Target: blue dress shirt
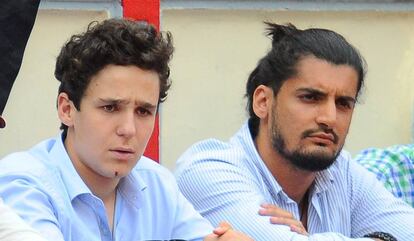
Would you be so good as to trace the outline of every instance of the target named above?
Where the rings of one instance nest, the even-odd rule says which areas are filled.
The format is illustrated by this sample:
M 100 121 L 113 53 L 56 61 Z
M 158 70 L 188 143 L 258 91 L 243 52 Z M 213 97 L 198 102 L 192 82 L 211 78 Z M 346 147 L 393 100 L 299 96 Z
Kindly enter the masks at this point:
M 146 157 L 142 157 L 129 175 L 121 179 L 117 191 L 113 231 L 110 230 L 103 202 L 90 191 L 76 171 L 69 158 L 60 136 L 42 142 L 26 152 L 14 153 L 0 161 L 0 195 L 6 203 L 10 206 L 27 222 L 33 227 L 41 232 L 43 236 L 52 241 L 125 241 L 182 239 L 189 240 L 201 240 L 213 230 L 210 223 L 199 215 L 179 191 L 173 175 L 166 169 Z
M 284 225 L 271 224 L 268 217 L 258 215 L 261 203 L 271 203 L 292 213 L 296 219 L 300 219 L 297 203 L 289 198 L 267 168 L 256 149 L 246 122 L 241 130 L 226 143 L 213 139 L 200 142 L 193 146 L 181 156 L 177 163 L 176 178 L 182 192 L 200 213 L 215 225 L 221 220 L 227 220 L 237 229 L 247 234 L 257 241 L 277 240 L 281 241 L 294 240 L 317 240 L 321 241 L 350 240 L 356 239 L 361 240 L 372 240 L 360 237 L 366 234 L 376 231 L 387 232 L 395 236 L 400 240 L 414 240 L 414 209 L 391 195 L 373 175 L 353 161 L 348 153 L 343 151 L 331 167 L 318 173 L 309 194 L 308 220 L 308 228 L 309 236 L 301 235 L 291 231 L 289 227 Z

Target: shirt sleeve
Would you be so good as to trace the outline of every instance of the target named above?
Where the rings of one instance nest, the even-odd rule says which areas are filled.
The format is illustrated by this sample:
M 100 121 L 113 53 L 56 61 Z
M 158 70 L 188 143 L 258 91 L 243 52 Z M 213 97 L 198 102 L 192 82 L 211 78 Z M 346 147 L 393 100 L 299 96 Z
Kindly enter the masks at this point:
M 47 193 L 41 189 L 42 185 L 39 180 L 27 176 L 14 174 L 0 175 L 0 195 L 6 204 L 12 208 L 23 220 L 36 230 L 40 232 L 42 236 L 51 241 L 65 241 L 59 227 L 58 222 L 54 214 L 53 207 L 50 202 Z
M 178 191 L 178 208 L 179 212 L 176 218 L 175 223 L 175 228 L 173 237 L 187 237 L 187 240 L 192 241 L 202 241 L 208 234 L 212 233 L 213 228 L 209 221 L 205 219 L 200 215 L 183 195 Z
M 365 238 L 355 239 L 348 238 L 338 233 L 323 233 L 306 236 L 291 232 L 289 226 L 273 224 L 269 222 L 269 217 L 259 215 L 260 204 L 265 201 L 265 197 L 261 193 L 260 188 L 256 183 L 254 176 L 249 176 L 249 172 L 233 165 L 232 163 L 221 160 L 204 159 L 192 160 L 189 165 L 184 167 L 179 167 L 176 173 L 177 181 L 180 188 L 183 193 L 193 204 L 196 209 L 214 225 L 216 225 L 222 220 L 228 221 L 235 229 L 245 233 L 257 241 L 280 240 L 303 241 L 308 240 L 321 241 L 370 240 Z M 190 157 L 183 156 L 182 161 Z
M 179 189 L 175 178 L 169 170 L 149 159 L 144 157 L 137 163 L 138 167 L 136 175 L 140 181 L 140 186 L 144 186 L 148 194 L 143 197 L 141 203 L 146 206 L 141 207 L 143 216 L 151 216 L 142 218 L 147 222 L 139 226 L 143 228 L 152 227 L 151 236 L 141 237 L 147 239 L 166 240 L 175 239 L 179 240 L 198 241 L 203 240 L 205 236 L 212 233 L 213 228 L 209 221 L 201 216 L 194 208 L 190 202 L 183 196 Z
M 173 237 L 179 237 L 186 240 L 193 241 L 202 241 L 208 234 L 212 233 L 213 228 L 209 221 L 201 216 L 194 208 L 191 204 L 183 195 L 179 190 L 174 177 L 171 175 L 171 180 L 173 191 L 168 193 L 176 193 L 175 197 L 177 201 L 177 212 L 175 218 L 174 225 L 175 225 Z
M 349 178 L 349 193 L 351 193 L 352 227 L 354 235 L 361 235 L 377 231 L 386 232 L 391 234 L 399 240 L 411 240 L 414 235 L 414 209 L 402 200 L 395 197 L 378 181 L 374 175 L 354 161 L 350 161 L 349 164 L 348 174 Z
M 33 229 L 28 225 L 11 209 L 3 203 L 0 198 L 0 240 L 5 241 L 46 241 L 46 239 L 42 238 L 38 232 Z

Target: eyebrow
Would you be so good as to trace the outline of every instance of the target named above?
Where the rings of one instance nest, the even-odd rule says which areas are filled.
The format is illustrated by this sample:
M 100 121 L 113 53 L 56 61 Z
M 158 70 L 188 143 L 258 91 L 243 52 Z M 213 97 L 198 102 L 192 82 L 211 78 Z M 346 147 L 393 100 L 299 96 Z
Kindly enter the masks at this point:
M 317 89 L 311 88 L 300 88 L 295 91 L 297 92 L 305 92 L 316 95 L 321 96 L 327 96 L 327 94 L 326 93 L 321 91 Z M 356 103 L 356 99 L 350 96 L 342 95 L 343 96 L 339 96 L 335 99 L 340 99 L 345 100 L 351 102 L 355 104 Z
M 297 92 L 305 92 L 318 95 L 321 96 L 326 96 L 327 94 L 317 89 L 311 88 L 300 88 L 295 91 Z
M 130 103 L 130 101 L 121 99 L 111 98 L 99 98 L 98 101 L 102 103 L 109 104 L 116 104 L 120 105 L 124 104 L 125 105 L 129 103 Z M 148 102 L 142 101 L 137 101 L 135 104 L 143 107 L 149 109 L 156 109 L 157 107 L 157 105 L 152 104 Z
M 130 102 L 125 100 L 120 99 L 110 98 L 98 98 L 98 101 L 103 103 L 114 104 L 127 104 Z
M 153 110 L 157 109 L 157 105 L 154 105 L 150 103 L 146 102 L 138 102 L 137 104 L 140 106 L 144 107 L 146 109 Z

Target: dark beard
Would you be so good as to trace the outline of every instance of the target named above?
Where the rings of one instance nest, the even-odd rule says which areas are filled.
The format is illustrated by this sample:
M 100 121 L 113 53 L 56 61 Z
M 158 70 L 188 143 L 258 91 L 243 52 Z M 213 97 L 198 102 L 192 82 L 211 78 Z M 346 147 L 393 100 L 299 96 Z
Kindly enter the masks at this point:
M 277 124 L 275 127 L 275 123 L 273 123 L 272 132 L 272 145 L 275 150 L 284 158 L 289 161 L 291 164 L 299 169 L 307 171 L 315 172 L 324 170 L 330 167 L 334 163 L 340 152 L 342 148 L 341 148 L 334 154 L 327 154 L 323 152 L 313 151 L 315 152 L 308 152 L 298 149 L 291 151 L 287 150 L 285 142 L 283 137 L 278 129 Z

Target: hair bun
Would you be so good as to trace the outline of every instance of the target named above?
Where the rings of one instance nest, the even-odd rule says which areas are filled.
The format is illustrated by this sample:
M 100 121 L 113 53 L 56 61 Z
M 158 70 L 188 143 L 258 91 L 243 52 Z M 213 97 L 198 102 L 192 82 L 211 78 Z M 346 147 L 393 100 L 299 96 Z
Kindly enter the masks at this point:
M 298 30 L 293 24 L 289 23 L 285 24 L 286 25 L 281 25 L 269 22 L 263 22 L 267 25 L 266 30 L 266 34 L 267 36 L 271 36 L 272 40 L 272 46 L 274 46 L 281 41 L 284 37 L 293 35 L 293 34 L 297 32 Z

